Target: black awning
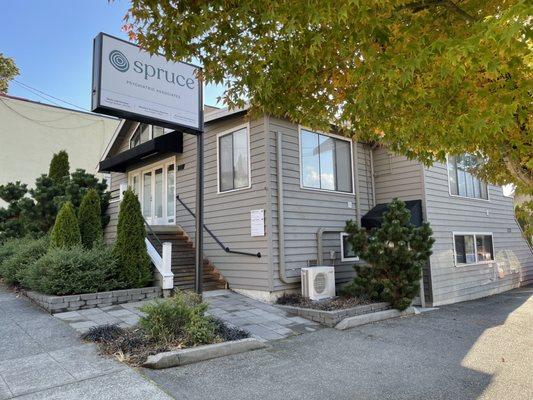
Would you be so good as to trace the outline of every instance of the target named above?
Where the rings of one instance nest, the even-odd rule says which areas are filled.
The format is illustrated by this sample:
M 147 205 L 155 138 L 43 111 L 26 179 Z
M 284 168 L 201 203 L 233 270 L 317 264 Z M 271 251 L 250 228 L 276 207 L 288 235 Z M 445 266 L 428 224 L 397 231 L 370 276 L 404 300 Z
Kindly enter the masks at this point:
M 151 157 L 171 153 L 183 153 L 183 132 L 173 131 L 136 146 L 133 148 L 120 153 L 104 160 L 99 163 L 99 172 L 125 172 L 127 168 Z
M 374 207 L 366 214 L 362 217 L 361 222 L 362 226 L 368 229 L 379 227 L 381 224 L 382 216 L 388 209 L 389 203 L 382 203 L 384 204 L 379 204 Z M 405 202 L 407 208 L 411 214 L 411 218 L 410 222 L 415 226 L 420 226 L 423 222 L 422 208 L 422 204 L 421 200 L 412 200 Z

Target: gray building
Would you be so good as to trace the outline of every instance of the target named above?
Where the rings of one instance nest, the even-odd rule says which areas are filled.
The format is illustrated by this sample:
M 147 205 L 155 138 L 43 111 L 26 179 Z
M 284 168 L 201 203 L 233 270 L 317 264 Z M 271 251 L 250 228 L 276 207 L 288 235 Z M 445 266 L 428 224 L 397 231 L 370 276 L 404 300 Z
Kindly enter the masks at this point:
M 447 164 L 436 164 L 429 168 L 371 144 L 359 143 L 331 133 L 317 132 L 287 121 L 267 116 L 250 121 L 245 117 L 246 110 L 226 110 L 207 107 L 205 111 L 205 224 L 207 228 L 204 241 L 206 288 L 227 287 L 253 297 L 271 300 L 285 291 L 300 289 L 300 268 L 313 265 L 334 265 L 337 285 L 352 280 L 354 260 L 342 245 L 343 228 L 347 219 L 363 221 L 395 197 L 410 202 L 423 219 L 431 223 L 436 241 L 429 265 L 424 271 L 421 297 L 425 305 L 439 305 L 481 297 L 508 290 L 533 280 L 533 253 L 514 218 L 513 199 L 503 195 L 502 188 L 480 182 L 467 172 L 463 157 L 450 157 Z M 194 263 L 193 255 L 196 160 L 195 137 L 123 119 L 102 158 L 100 170 L 111 173 L 112 202 L 109 208 L 111 219 L 105 233 L 107 241 L 114 241 L 121 192 L 129 186 L 137 193 L 150 232 L 147 245 L 162 282 L 184 288 L 192 287 Z M 171 243 L 165 255 L 162 242 Z

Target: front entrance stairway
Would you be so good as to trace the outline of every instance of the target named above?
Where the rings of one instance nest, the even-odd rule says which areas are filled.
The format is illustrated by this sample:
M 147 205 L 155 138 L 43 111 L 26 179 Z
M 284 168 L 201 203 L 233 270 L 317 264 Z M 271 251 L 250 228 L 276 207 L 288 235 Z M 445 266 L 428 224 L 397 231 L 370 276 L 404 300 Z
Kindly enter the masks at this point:
M 162 255 L 162 247 L 160 243 L 170 242 L 172 246 L 171 261 L 171 269 L 174 276 L 174 288 L 191 290 L 194 289 L 195 271 L 195 250 L 193 245 L 189 238 L 180 228 L 174 227 L 152 227 L 153 234 L 147 231 L 147 238 L 157 251 Z M 203 273 L 203 290 L 206 291 L 226 288 L 226 282 L 214 266 L 208 259 L 204 258 Z M 157 238 L 154 238 L 154 233 Z

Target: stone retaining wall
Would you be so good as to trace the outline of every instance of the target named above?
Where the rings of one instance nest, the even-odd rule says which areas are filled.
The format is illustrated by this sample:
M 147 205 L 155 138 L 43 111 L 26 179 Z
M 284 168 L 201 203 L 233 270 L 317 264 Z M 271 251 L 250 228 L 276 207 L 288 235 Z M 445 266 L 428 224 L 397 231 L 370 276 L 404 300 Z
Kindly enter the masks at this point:
M 301 317 L 320 323 L 329 327 L 334 327 L 341 321 L 346 318 L 390 309 L 390 304 L 385 302 L 381 302 L 379 303 L 373 303 L 340 310 L 329 311 L 298 307 L 283 305 L 275 305 L 278 307 L 292 314 L 295 314 Z
M 119 304 L 157 298 L 161 297 L 161 287 L 148 287 L 141 288 L 118 290 L 103 292 L 61 296 L 52 296 L 30 291 L 23 292 L 26 296 L 43 308 L 53 314 L 66 311 L 73 311 L 98 307 L 102 307 Z

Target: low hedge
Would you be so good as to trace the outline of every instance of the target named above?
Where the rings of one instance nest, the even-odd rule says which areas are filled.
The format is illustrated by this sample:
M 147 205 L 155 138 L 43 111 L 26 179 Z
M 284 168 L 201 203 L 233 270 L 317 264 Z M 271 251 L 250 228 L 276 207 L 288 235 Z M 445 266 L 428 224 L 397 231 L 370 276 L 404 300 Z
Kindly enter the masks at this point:
M 98 292 L 125 288 L 124 284 L 118 280 L 117 264 L 111 248 L 102 243 L 98 243 L 91 249 L 87 249 L 79 245 L 68 248 L 62 248 L 52 247 L 48 252 L 27 268 L 23 277 L 23 286 L 38 292 L 53 295 L 63 295 Z
M 46 236 L 38 239 L 33 239 L 27 238 L 10 240 L 1 246 L 0 257 L 0 274 L 3 278 L 5 283 L 9 285 L 20 285 L 27 270 L 48 251 L 49 243 L 49 238 Z

